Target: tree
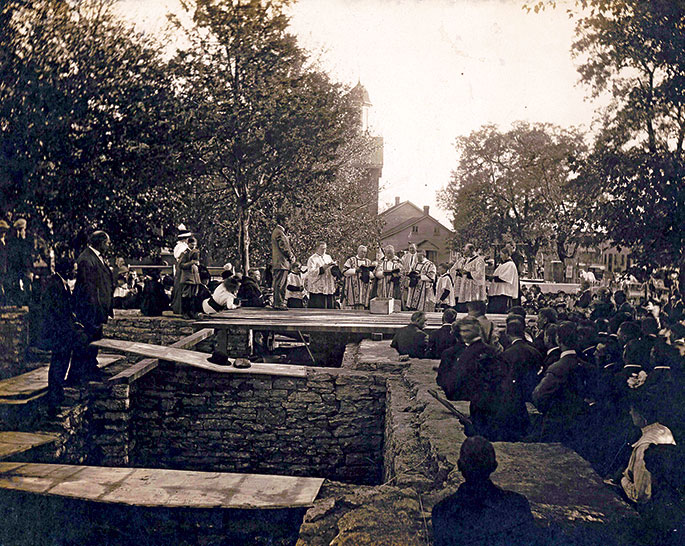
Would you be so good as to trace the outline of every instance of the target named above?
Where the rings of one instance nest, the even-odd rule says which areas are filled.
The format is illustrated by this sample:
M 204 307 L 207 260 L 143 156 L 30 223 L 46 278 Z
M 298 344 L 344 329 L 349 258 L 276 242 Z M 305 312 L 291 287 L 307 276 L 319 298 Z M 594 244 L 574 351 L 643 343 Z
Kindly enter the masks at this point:
M 176 213 L 183 200 L 184 166 L 179 146 L 183 141 L 182 120 L 172 81 L 165 68 L 160 47 L 114 17 L 109 0 L 88 0 L 76 3 L 60 0 L 40 0 L 33 2 L 13 1 L 3 2 L 0 41 L 0 196 L 3 212 L 30 216 L 32 227 L 52 242 L 74 247 L 76 234 L 98 228 L 108 231 L 118 252 L 141 256 L 161 247 L 165 230 L 174 225 Z
M 633 256 L 643 263 L 655 266 L 673 264 L 683 260 L 683 240 L 685 220 L 685 165 L 683 155 L 685 134 L 685 2 L 670 0 L 583 0 L 569 13 L 578 19 L 573 52 L 581 62 L 579 69 L 582 82 L 588 86 L 593 97 L 610 92 L 612 102 L 601 114 L 601 127 L 592 152 L 580 171 L 577 186 L 587 218 L 601 235 L 633 250 Z M 539 9 L 548 3 L 539 2 L 532 7 Z
M 672 264 L 682 260 L 685 222 L 685 165 L 683 155 L 685 136 L 685 3 L 668 0 L 627 1 L 597 1 L 589 3 L 590 13 L 578 21 L 574 52 L 586 59 L 579 69 L 582 79 L 596 95 L 611 88 L 613 99 L 604 116 L 602 129 L 585 169 L 583 187 L 590 218 L 605 229 L 612 241 L 631 247 L 639 260 L 656 265 Z
M 523 246 L 531 271 L 537 251 L 549 240 L 556 242 L 561 259 L 571 256 L 583 236 L 583 225 L 577 218 L 575 197 L 567 190 L 574 176 L 573 165 L 587 152 L 582 133 L 574 129 L 567 130 L 550 124 L 530 124 L 517 121 L 510 130 L 503 133 L 495 125 L 486 125 L 464 137 L 457 138 L 456 147 L 460 155 L 459 163 L 449 184 L 438 195 L 439 203 L 453 214 L 453 224 L 458 244 L 474 241 L 478 247 L 504 243 L 504 237 L 510 237 Z
M 323 192 L 339 179 L 349 160 L 346 144 L 358 137 L 355 110 L 341 85 L 331 82 L 327 75 L 309 64 L 305 54 L 288 31 L 288 19 L 284 12 L 287 1 L 233 0 L 196 0 L 182 3 L 193 17 L 193 26 L 186 29 L 190 46 L 179 53 L 174 62 L 176 76 L 182 86 L 182 95 L 194 115 L 192 138 L 195 156 L 203 168 L 204 176 L 198 181 L 198 203 L 206 203 L 205 215 L 214 226 L 222 226 L 224 237 L 230 240 L 232 225 L 236 229 L 239 263 L 245 272 L 251 267 L 251 240 L 254 235 L 264 244 L 276 209 L 294 211 L 299 203 L 303 210 L 315 211 Z

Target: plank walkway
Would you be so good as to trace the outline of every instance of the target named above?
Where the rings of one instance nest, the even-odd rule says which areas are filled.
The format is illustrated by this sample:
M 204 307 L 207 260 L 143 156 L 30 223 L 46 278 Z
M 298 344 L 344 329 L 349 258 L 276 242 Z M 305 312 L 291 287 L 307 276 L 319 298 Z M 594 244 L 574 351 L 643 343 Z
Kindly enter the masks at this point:
M 209 354 L 188 350 L 143 343 L 112 339 L 101 339 L 91 344 L 99 347 L 131 353 L 150 358 L 180 363 L 203 369 L 220 373 L 275 375 L 291 377 L 306 377 L 307 370 L 305 366 L 252 363 L 250 368 L 235 368 L 231 366 L 222 366 L 207 361 Z M 232 363 L 233 359 L 228 360 Z
M 99 502 L 151 507 L 220 508 L 245 509 L 268 509 L 306 507 L 311 506 L 318 494 L 323 482 L 323 478 L 171 470 L 163 469 L 127 468 L 5 462 L 0 464 L 0 489 L 15 490 L 46 495 L 54 495 Z
M 0 431 L 0 460 L 5 459 L 12 456 L 29 450 L 36 447 L 57 441 L 59 438 L 57 434 L 53 434 L 41 432 L 28 432 Z
M 45 395 L 48 387 L 48 372 L 49 366 L 43 366 L 28 372 L 0 381 L 0 404 L 15 405 L 19 405 L 26 404 Z M 102 354 L 98 356 L 98 367 L 102 369 L 116 362 L 120 361 L 124 358 L 120 355 Z

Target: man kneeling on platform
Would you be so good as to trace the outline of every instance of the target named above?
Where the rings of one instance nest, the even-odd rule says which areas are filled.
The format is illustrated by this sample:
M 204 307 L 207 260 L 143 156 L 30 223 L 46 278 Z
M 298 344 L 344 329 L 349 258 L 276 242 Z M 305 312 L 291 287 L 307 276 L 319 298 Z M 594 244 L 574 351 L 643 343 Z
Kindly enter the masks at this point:
M 416 311 L 411 316 L 411 323 L 397 331 L 391 343 L 391 347 L 395 348 L 400 355 L 407 355 L 412 358 L 425 358 L 425 356 L 428 340 L 428 335 L 424 332 L 423 328 L 426 322 L 426 316 L 424 312 L 420 311 Z
M 214 291 L 211 297 L 202 301 L 202 311 L 207 314 L 212 314 L 229 309 L 235 309 L 240 306 L 240 302 L 236 297 L 240 284 L 240 280 L 231 275 L 231 271 L 224 271 L 222 274 L 223 281 Z
M 434 506 L 432 512 L 433 533 L 435 546 L 480 545 L 524 545 L 540 544 L 539 537 L 528 501 L 523 495 L 497 487 L 490 479 L 490 474 L 498 467 L 493 445 L 481 436 L 467 437 L 461 447 L 457 465 L 465 480 L 454 494 L 447 497 Z

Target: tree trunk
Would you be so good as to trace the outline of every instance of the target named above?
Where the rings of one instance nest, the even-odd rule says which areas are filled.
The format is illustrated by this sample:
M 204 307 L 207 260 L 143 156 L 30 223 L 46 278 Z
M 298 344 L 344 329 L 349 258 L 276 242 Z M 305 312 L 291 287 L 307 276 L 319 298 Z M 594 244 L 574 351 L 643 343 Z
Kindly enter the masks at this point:
M 251 216 L 251 210 L 245 207 L 238 201 L 237 210 L 237 214 L 239 223 L 238 232 L 239 254 L 242 272 L 246 275 L 250 268 L 250 237 L 249 233 Z

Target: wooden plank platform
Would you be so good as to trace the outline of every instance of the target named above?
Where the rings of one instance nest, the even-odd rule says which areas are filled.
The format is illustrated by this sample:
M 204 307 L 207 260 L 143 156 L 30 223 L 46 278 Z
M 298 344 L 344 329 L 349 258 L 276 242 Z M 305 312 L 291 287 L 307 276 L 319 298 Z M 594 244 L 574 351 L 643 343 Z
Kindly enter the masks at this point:
M 12 456 L 29 450 L 36 447 L 57 441 L 59 438 L 57 434 L 53 434 L 42 432 L 28 432 L 2 431 L 0 434 L 0 460 L 5 459 Z
M 111 339 L 102 339 L 92 343 L 94 346 L 131 353 L 150 358 L 180 363 L 219 373 L 238 374 L 250 374 L 273 375 L 292 377 L 306 377 L 307 370 L 304 366 L 272 364 L 252 363 L 250 368 L 240 369 L 229 366 L 224 366 L 211 363 L 207 360 L 210 355 L 205 353 L 150 344 Z
M 197 327 L 220 329 L 236 327 L 254 330 L 266 330 L 278 332 L 325 332 L 359 334 L 369 335 L 374 333 L 391 334 L 410 323 L 411 312 L 402 312 L 385 315 L 372 314 L 367 311 L 344 310 L 302 309 L 290 309 L 286 311 L 277 311 L 267 308 L 240 308 L 240 309 L 224 311 L 200 320 L 195 323 Z M 442 312 L 426 313 L 427 319 L 425 330 L 429 331 L 437 329 L 441 326 Z M 499 327 L 505 324 L 506 315 L 487 315 Z M 463 318 L 466 314 L 460 313 L 457 318 Z M 535 320 L 532 315 L 529 320 Z
M 247 509 L 269 509 L 303 507 L 311 506 L 318 494 L 323 482 L 322 478 L 297 477 L 292 476 L 244 474 L 133 468 L 101 467 L 49 464 L 20 463 L 0 463 L 0 489 L 10 489 L 46 495 L 56 495 L 99 502 L 151 507 L 220 508 Z

